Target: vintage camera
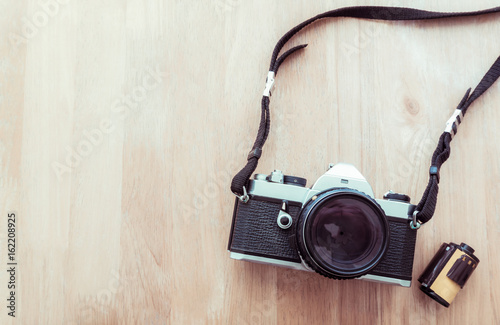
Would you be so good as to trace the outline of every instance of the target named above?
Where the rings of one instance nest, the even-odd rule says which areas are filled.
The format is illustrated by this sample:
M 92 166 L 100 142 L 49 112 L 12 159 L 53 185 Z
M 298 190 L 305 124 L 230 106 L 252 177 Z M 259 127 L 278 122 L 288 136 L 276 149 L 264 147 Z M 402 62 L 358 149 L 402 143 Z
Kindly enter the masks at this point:
M 406 195 L 389 192 L 381 199 L 375 199 L 372 188 L 359 171 L 351 164 L 339 163 L 334 165 L 330 164 L 328 171 L 319 178 L 311 188 L 306 188 L 306 179 L 298 177 L 284 175 L 281 171 L 276 170 L 269 175 L 257 174 L 248 182 L 248 192 L 249 200 L 246 202 L 236 199 L 228 248 L 231 258 L 235 259 L 287 267 L 307 271 L 314 271 L 329 278 L 340 279 L 351 279 L 355 278 L 410 287 L 416 239 L 416 231 L 409 226 L 415 206 L 409 203 L 410 198 Z

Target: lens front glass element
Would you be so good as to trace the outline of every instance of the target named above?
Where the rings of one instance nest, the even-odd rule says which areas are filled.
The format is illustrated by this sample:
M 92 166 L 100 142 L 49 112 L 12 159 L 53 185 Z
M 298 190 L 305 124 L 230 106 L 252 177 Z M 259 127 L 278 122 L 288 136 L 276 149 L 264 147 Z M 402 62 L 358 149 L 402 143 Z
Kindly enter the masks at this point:
M 310 212 L 305 227 L 305 241 L 312 258 L 323 268 L 332 271 L 335 275 L 349 277 L 358 276 L 367 272 L 376 265 L 385 252 L 388 239 L 388 225 L 383 211 L 369 198 L 361 193 L 339 191 L 319 199 L 316 205 Z

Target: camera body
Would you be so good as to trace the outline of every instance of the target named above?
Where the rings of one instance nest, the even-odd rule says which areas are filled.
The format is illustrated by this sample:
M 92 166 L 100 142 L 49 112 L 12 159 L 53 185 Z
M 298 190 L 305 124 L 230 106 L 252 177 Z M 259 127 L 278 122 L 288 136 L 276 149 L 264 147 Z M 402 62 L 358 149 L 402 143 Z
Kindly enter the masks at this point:
M 375 199 L 372 188 L 360 172 L 351 164 L 339 163 L 334 165 L 330 164 L 328 171 L 319 178 L 311 188 L 306 188 L 306 179 L 285 175 L 276 170 L 269 175 L 257 174 L 248 183 L 248 203 L 236 198 L 228 247 L 230 258 L 285 267 L 306 271 L 313 271 L 334 279 L 360 279 L 410 287 L 411 283 L 416 237 L 416 230 L 410 228 L 411 217 L 415 208 L 408 196 L 389 192 L 381 199 Z

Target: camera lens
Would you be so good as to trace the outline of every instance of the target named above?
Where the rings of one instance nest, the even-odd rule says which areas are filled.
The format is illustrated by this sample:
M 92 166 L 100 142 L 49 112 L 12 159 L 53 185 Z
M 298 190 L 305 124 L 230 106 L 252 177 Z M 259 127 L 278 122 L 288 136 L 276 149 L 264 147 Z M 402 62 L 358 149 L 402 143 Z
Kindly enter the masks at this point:
M 384 212 L 372 198 L 360 192 L 350 189 L 333 189 L 318 195 L 316 199 L 309 202 L 302 211 L 297 234 L 302 255 L 311 267 L 321 274 L 331 277 L 340 278 L 351 278 L 358 277 L 368 272 L 377 265 L 383 256 L 387 247 L 389 239 L 389 228 Z

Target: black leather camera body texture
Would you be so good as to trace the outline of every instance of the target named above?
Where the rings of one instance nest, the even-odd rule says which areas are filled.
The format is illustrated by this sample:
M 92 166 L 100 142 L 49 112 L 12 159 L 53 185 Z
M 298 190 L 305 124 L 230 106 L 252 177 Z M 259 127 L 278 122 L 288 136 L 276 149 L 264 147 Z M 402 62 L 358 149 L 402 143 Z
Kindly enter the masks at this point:
M 388 216 L 388 222 L 390 230 L 390 241 L 386 252 L 384 256 L 374 269 L 371 270 L 368 274 L 394 278 L 411 281 L 416 240 L 417 231 L 410 228 L 408 220 Z
M 294 239 L 296 232 L 296 227 L 302 204 L 298 202 L 288 202 L 288 212 L 293 220 L 293 226 L 285 230 L 278 227 L 277 220 L 283 201 L 275 199 L 253 196 L 247 203 L 243 203 L 236 199 L 228 248 L 229 251 L 291 262 L 302 263 Z M 404 280 L 411 280 L 417 232 L 409 227 L 409 220 L 402 218 L 387 216 L 390 230 L 390 240 L 386 253 L 377 266 L 371 270 L 368 274 Z
M 301 262 L 297 249 L 290 240 L 290 236 L 294 235 L 295 226 L 285 230 L 280 228 L 277 224 L 277 219 L 282 206 L 282 201 L 274 199 L 253 196 L 247 203 L 243 203 L 236 199 L 230 238 L 228 249 L 231 251 L 258 256 L 271 258 L 299 263 Z M 288 211 L 295 225 L 301 209 L 301 203 L 288 201 Z

